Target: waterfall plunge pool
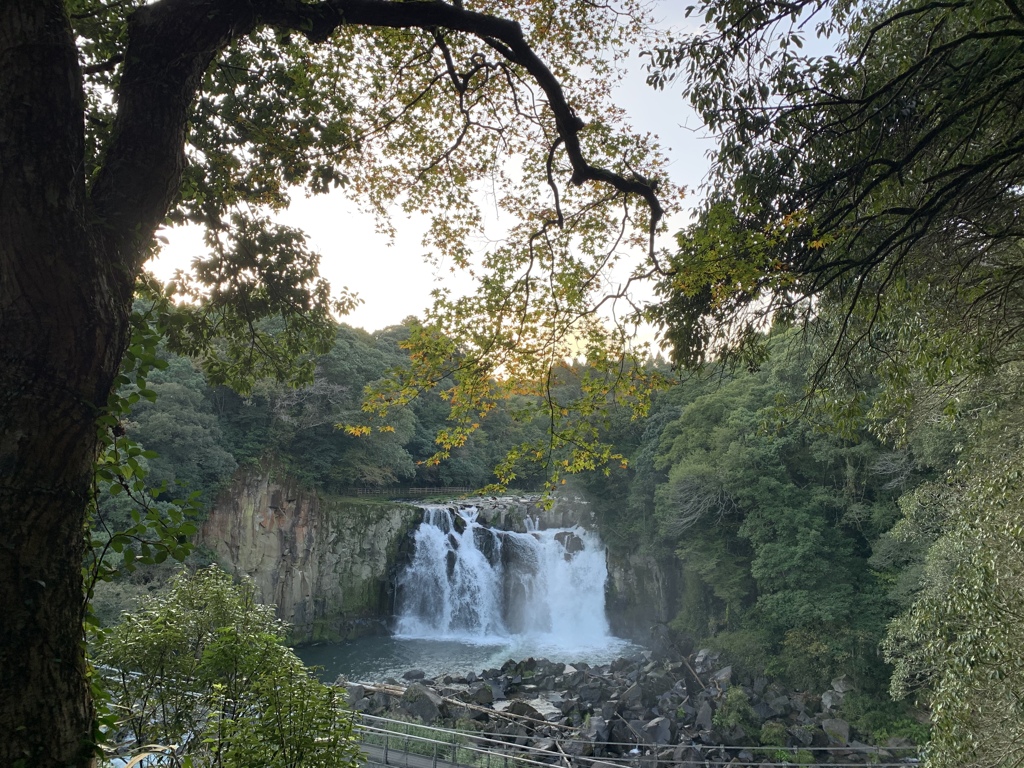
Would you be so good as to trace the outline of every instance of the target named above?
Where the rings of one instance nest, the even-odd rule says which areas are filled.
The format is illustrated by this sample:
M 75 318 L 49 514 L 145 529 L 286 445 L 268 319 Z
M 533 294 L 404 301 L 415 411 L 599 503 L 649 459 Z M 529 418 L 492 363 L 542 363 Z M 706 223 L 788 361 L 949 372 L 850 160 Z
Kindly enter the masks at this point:
M 401 679 L 404 672 L 411 669 L 422 669 L 428 678 L 436 678 L 444 675 L 463 676 L 471 672 L 479 673 L 485 669 L 499 668 L 509 659 L 520 660 L 532 657 L 569 663 L 582 661 L 593 665 L 609 663 L 620 656 L 628 656 L 641 650 L 639 646 L 613 637 L 602 647 L 572 649 L 546 643 L 542 638 L 512 637 L 504 644 L 476 644 L 454 640 L 417 639 L 392 636 L 377 636 L 341 643 L 324 644 L 297 648 L 296 653 L 308 665 L 321 668 L 318 675 L 326 682 L 333 682 L 340 675 L 353 682 L 380 682 L 388 678 Z
M 341 675 L 352 681 L 380 681 L 388 677 L 400 678 L 407 669 L 422 669 L 428 677 L 466 674 L 500 666 L 508 659 L 543 658 L 555 661 L 601 664 L 639 650 L 638 646 L 611 635 L 605 614 L 604 587 L 607 576 L 604 548 L 597 535 L 578 527 L 540 530 L 528 519 L 526 532 L 502 531 L 478 523 L 476 507 L 424 506 L 424 518 L 414 534 L 414 554 L 397 579 L 395 634 L 389 637 L 369 637 L 351 642 L 304 647 L 296 650 L 305 663 L 322 668 L 321 677 L 329 682 Z

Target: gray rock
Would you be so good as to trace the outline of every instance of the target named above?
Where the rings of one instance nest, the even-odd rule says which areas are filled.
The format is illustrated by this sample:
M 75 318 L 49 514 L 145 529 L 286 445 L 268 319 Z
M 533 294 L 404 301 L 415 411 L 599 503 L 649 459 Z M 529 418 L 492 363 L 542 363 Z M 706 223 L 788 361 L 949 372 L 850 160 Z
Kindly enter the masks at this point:
M 827 712 L 838 707 L 842 704 L 845 694 L 834 690 L 829 690 L 822 695 L 821 700 L 822 710 Z
M 648 701 L 653 701 L 666 692 L 671 691 L 675 683 L 674 679 L 664 674 L 656 673 L 648 676 L 647 680 L 643 684 L 643 689 Z
M 592 682 L 579 687 L 578 692 L 578 696 L 581 701 L 588 704 L 595 704 L 601 702 L 605 697 L 605 690 L 602 685 L 596 682 Z
M 696 716 L 695 723 L 698 729 L 706 731 L 711 729 L 713 724 L 712 720 L 713 716 L 713 710 L 709 702 L 705 701 L 701 705 Z
M 531 745 L 533 749 L 540 751 L 555 751 L 555 739 L 548 737 L 535 740 Z
M 765 699 L 771 713 L 768 717 L 787 717 L 793 710 L 793 705 L 788 696 L 781 695 Z
M 544 715 L 528 703 L 520 700 L 518 701 L 513 701 L 505 711 L 511 714 L 528 718 L 532 720 L 541 721 L 545 719 Z
M 761 701 L 753 705 L 752 708 L 759 722 L 761 722 L 779 716 L 773 708 L 768 703 Z
M 643 691 L 641 685 L 637 683 L 635 683 L 622 693 L 620 700 L 625 706 L 630 707 L 639 704 L 643 696 Z
M 855 689 L 855 688 L 852 678 L 848 675 L 843 675 L 836 678 L 831 681 L 831 686 L 833 690 L 844 694 Z
M 365 690 L 364 686 L 356 684 L 348 686 L 346 693 L 346 699 L 349 705 L 352 705 L 365 697 Z
M 642 727 L 641 731 L 648 742 L 654 744 L 666 744 L 671 743 L 672 737 L 672 723 L 667 717 L 657 717 L 647 723 Z
M 407 714 L 427 724 L 435 722 L 441 715 L 444 704 L 440 696 L 421 684 L 415 683 L 407 688 L 401 700 L 401 708 Z
M 423 680 L 426 676 L 424 671 L 420 669 L 411 669 L 404 672 L 402 676 L 404 680 Z
M 727 666 L 714 674 L 711 679 L 723 691 L 728 688 L 731 683 L 733 671 L 731 666 Z
M 831 741 L 838 744 L 845 745 L 849 744 L 850 732 L 850 726 L 848 722 L 837 718 L 822 720 L 821 727 Z
M 560 746 L 563 752 L 568 755 L 574 757 L 591 757 L 594 753 L 594 741 L 588 738 L 579 738 L 560 742 Z
M 390 708 L 392 700 L 391 696 L 381 691 L 376 691 L 369 699 L 370 704 L 369 711 L 373 714 L 378 715 L 384 713 Z
M 676 749 L 673 755 L 673 761 L 681 768 L 704 768 L 706 763 L 700 751 L 690 745 L 684 745 L 680 744 Z
M 706 648 L 698 651 L 697 655 L 694 662 L 695 672 L 702 674 L 711 672 L 717 663 L 720 653 Z
M 371 705 L 370 699 L 366 697 L 362 698 L 348 704 L 354 712 L 364 713 L 369 712 Z
M 812 731 L 806 727 L 798 726 L 787 729 L 787 731 L 794 742 L 800 746 L 810 746 L 813 744 L 814 738 Z
M 751 743 L 751 738 L 741 726 L 738 725 L 730 729 L 725 729 L 721 732 L 720 737 L 721 743 L 730 746 L 741 746 Z
M 469 700 L 474 703 L 482 705 L 489 705 L 493 703 L 495 697 L 491 685 L 487 683 L 475 683 L 470 687 L 469 694 Z
M 592 715 L 587 722 L 584 733 L 590 740 L 600 742 L 607 742 L 609 737 L 609 724 L 605 719 L 597 715 Z

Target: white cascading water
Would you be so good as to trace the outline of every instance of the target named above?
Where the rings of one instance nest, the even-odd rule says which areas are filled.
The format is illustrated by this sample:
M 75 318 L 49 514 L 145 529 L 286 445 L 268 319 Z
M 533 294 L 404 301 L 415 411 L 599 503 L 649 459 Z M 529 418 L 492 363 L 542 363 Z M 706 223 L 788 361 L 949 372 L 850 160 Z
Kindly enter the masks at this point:
M 478 523 L 475 507 L 455 511 L 444 507 L 426 507 L 423 521 L 415 533 L 415 551 L 412 561 L 398 578 L 397 633 L 398 637 L 455 640 L 477 643 L 506 643 L 513 637 L 528 637 L 541 646 L 570 649 L 603 646 L 612 640 L 605 614 L 604 587 L 607 574 L 604 549 L 597 535 L 579 528 L 538 530 L 535 521 L 528 520 L 526 533 L 493 530 Z

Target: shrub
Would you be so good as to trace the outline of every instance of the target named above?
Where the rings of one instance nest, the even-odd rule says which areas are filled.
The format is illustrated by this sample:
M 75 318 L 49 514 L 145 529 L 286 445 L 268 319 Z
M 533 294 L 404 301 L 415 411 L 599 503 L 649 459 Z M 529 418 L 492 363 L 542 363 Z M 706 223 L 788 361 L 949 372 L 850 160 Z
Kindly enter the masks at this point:
M 214 566 L 193 573 L 178 573 L 166 595 L 147 599 L 136 612 L 123 614 L 121 623 L 98 635 L 94 659 L 108 668 L 108 688 L 117 720 L 113 733 L 118 753 L 161 749 L 147 764 L 223 768 L 355 768 L 360 762 L 349 713 L 342 705 L 343 690 L 320 684 L 283 642 L 286 625 L 274 618 L 273 607 L 256 605 L 251 582 L 234 583 L 229 575 Z
M 759 735 L 760 744 L 764 746 L 775 746 L 782 747 L 786 746 L 787 738 L 788 735 L 786 726 L 783 722 L 775 720 L 776 721 L 769 721 L 763 724 Z

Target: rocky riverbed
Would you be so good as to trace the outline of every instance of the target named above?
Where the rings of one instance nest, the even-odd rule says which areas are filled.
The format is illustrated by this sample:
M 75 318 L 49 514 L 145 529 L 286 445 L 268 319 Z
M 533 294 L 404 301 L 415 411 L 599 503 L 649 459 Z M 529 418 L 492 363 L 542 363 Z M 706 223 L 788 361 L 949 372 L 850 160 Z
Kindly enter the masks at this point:
M 420 670 L 407 670 L 402 681 L 368 684 L 339 680 L 347 686 L 349 703 L 358 712 L 421 722 L 429 725 L 475 732 L 516 748 L 550 751 L 553 764 L 564 755 L 594 759 L 643 755 L 657 758 L 657 764 L 694 768 L 707 765 L 768 765 L 790 763 L 892 763 L 916 761 L 917 748 L 906 739 L 891 739 L 884 745 L 868 745 L 836 711 L 853 686 L 849 678 L 834 679 L 830 689 L 819 694 L 786 690 L 766 680 L 739 680 L 730 666 L 721 666 L 715 653 L 703 649 L 688 657 L 666 652 L 648 652 L 605 665 L 567 664 L 531 658 L 464 676 L 427 679 Z

